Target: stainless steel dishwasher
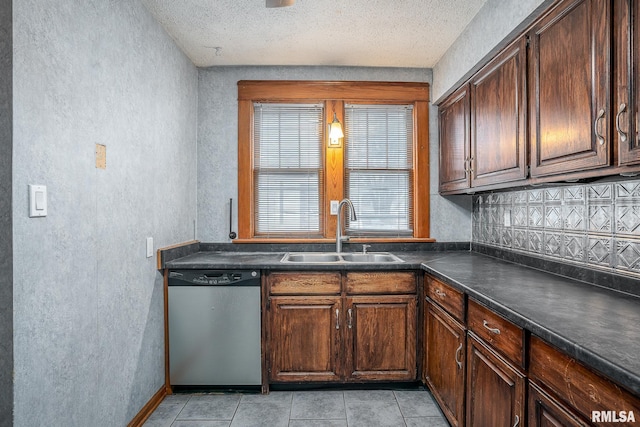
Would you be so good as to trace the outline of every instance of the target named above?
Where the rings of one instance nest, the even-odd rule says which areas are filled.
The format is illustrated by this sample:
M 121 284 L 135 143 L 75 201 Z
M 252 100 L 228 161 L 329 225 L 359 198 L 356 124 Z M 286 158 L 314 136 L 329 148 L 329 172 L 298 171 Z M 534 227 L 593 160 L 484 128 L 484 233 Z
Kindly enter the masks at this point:
M 168 314 L 170 381 L 174 386 L 252 386 L 261 384 L 260 272 L 253 270 L 171 270 L 168 276 Z

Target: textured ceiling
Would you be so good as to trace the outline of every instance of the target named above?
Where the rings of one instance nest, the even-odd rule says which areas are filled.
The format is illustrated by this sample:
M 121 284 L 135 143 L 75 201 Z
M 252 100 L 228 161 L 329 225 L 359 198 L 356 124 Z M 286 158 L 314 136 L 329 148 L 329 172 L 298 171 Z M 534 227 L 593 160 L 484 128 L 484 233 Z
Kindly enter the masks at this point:
M 195 64 L 201 67 L 227 65 L 301 65 L 336 66 L 415 67 L 432 68 L 487 0 L 297 0 L 293 6 L 281 8 L 265 8 L 265 0 L 141 0 Z

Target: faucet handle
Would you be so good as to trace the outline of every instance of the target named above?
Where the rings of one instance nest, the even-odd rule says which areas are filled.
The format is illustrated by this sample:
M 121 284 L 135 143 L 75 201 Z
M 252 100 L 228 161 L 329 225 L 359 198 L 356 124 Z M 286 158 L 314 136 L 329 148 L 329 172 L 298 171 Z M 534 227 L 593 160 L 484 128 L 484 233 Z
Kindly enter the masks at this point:
M 362 246 L 362 253 L 365 254 L 367 253 L 367 248 L 370 248 L 371 246 L 372 245 L 364 244 Z

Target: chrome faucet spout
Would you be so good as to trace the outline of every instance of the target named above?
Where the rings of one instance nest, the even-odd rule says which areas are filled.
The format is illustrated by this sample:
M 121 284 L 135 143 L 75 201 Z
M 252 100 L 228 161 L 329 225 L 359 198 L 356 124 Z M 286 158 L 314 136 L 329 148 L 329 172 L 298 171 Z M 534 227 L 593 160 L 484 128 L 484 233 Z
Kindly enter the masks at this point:
M 339 203 L 338 207 L 337 216 L 336 239 L 336 252 L 338 253 L 342 252 L 342 239 L 343 241 L 342 232 L 342 209 L 344 205 L 347 205 L 350 211 L 350 217 L 351 221 L 357 221 L 357 216 L 353 205 L 350 200 L 345 198 Z

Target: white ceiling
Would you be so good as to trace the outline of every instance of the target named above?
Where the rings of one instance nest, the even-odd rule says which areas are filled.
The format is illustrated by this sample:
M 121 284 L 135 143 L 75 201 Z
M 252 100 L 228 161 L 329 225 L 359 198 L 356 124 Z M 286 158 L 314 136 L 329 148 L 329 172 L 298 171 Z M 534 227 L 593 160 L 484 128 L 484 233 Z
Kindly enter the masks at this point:
M 293 7 L 265 8 L 265 0 L 141 0 L 173 38 L 195 65 L 200 67 L 234 65 L 277 65 L 407 67 L 432 68 L 443 54 L 487 0 L 297 0 Z

